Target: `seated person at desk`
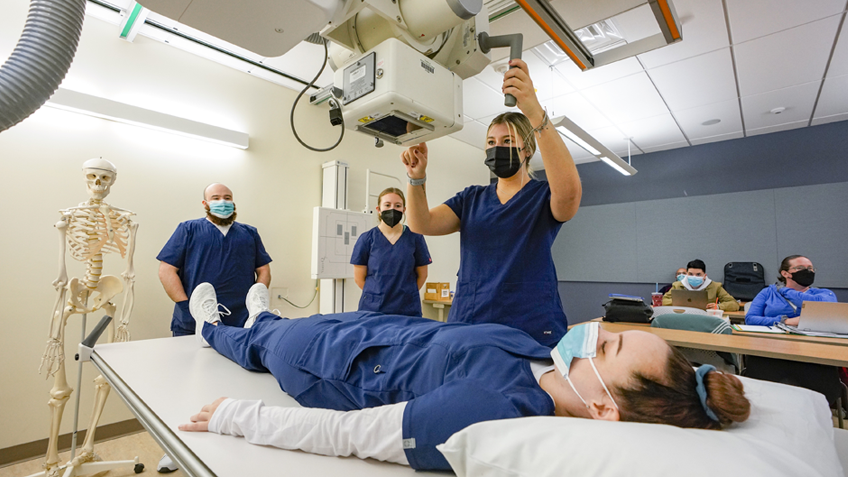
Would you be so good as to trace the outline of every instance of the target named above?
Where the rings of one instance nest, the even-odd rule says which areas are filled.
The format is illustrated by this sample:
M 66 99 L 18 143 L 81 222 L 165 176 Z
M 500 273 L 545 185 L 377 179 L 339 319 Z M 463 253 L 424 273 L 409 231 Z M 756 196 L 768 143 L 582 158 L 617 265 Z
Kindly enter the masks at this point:
M 252 315 L 243 328 L 218 326 L 217 298 L 212 284 L 201 284 L 192 294 L 190 309 L 197 321 L 197 335 L 222 354 L 248 370 L 272 373 L 283 390 L 304 408 L 266 407 L 262 402 L 220 398 L 178 428 L 184 431 L 206 431 L 245 437 L 250 443 L 336 456 L 353 455 L 408 465 L 416 469 L 451 469 L 436 447 L 454 433 L 476 422 L 530 416 L 562 416 L 669 424 L 683 427 L 717 429 L 748 419 L 751 408 L 739 379 L 704 365 L 696 372 L 680 352 L 655 335 L 639 331 L 613 333 L 601 330 L 597 321 L 573 328 L 553 350 L 540 344 L 524 332 L 501 324 L 442 323 L 415 317 L 355 312 L 288 320 L 267 312 L 267 289 L 257 284 L 246 298 Z
M 735 298 L 732 296 L 723 288 L 721 283 L 712 281 L 706 274 L 706 267 L 704 261 L 697 259 L 687 263 L 686 277 L 673 283 L 671 288 L 663 297 L 663 306 L 672 306 L 672 301 L 671 290 L 692 290 L 697 291 L 706 290 L 708 302 L 707 309 L 720 309 L 724 311 L 738 311 L 739 305 Z
M 820 301 L 833 302 L 837 301 L 834 293 L 826 289 L 811 288 L 815 277 L 815 269 L 809 259 L 801 255 L 790 255 L 781 262 L 778 278 L 780 285 L 771 285 L 759 292 L 752 302 L 745 318 L 746 324 L 771 326 L 786 317 L 785 324 L 798 326 L 802 301 Z M 831 405 L 835 403 L 841 392 L 837 367 L 753 356 L 747 356 L 744 375 L 753 378 L 799 386 L 822 393 Z
M 798 326 L 802 302 L 807 301 L 836 302 L 837 298 L 831 290 L 811 287 L 815 278 L 815 269 L 809 259 L 801 255 L 792 255 L 783 259 L 780 266 L 777 285 L 771 285 L 759 292 L 752 302 L 745 316 L 745 323 L 751 325 L 762 325 L 769 326 L 781 321 L 785 317 L 785 324 L 793 326 Z
M 681 282 L 685 279 L 687 271 L 686 269 L 681 267 L 675 273 L 676 281 Z M 666 294 L 672 287 L 675 282 L 672 282 L 659 289 L 659 293 Z

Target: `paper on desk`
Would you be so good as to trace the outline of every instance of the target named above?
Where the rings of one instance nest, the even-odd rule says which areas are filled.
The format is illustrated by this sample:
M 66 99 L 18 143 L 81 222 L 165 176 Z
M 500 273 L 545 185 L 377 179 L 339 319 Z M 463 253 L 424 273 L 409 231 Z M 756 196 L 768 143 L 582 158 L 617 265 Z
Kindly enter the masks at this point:
M 774 333 L 785 333 L 785 331 L 772 326 L 754 325 L 750 325 L 734 324 L 730 326 L 735 330 L 742 332 Z
M 797 327 L 793 326 L 786 325 L 785 323 L 777 323 L 775 326 L 789 333 L 802 335 L 806 336 L 821 337 L 844 338 L 848 338 L 848 334 L 843 334 L 827 332 L 816 332 L 803 330 L 799 330 Z

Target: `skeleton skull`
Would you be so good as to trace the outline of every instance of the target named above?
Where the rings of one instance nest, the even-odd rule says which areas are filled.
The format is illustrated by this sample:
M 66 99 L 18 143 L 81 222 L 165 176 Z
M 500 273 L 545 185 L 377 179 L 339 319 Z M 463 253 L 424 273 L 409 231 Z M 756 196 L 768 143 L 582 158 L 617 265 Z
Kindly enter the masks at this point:
M 86 161 L 83 165 L 83 169 L 87 186 L 87 190 L 91 198 L 101 200 L 108 196 L 111 186 L 115 182 L 117 174 L 117 168 L 110 162 L 101 158 L 97 158 Z

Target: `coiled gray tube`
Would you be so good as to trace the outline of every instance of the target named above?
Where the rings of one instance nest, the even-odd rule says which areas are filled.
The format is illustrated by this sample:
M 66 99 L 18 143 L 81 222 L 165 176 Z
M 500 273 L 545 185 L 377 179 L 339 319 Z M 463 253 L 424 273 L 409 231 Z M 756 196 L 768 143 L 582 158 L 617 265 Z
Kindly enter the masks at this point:
M 69 69 L 77 48 L 85 13 L 86 0 L 31 0 L 30 7 L 22 35 L 12 54 L 0 69 L 0 133 L 25 119 L 42 106 L 56 90 Z

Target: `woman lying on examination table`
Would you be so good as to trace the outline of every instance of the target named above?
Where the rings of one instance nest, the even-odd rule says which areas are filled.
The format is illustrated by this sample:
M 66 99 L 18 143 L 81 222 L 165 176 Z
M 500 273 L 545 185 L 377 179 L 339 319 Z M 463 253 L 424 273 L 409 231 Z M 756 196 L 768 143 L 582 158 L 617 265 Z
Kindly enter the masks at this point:
M 381 192 L 378 198 L 377 210 L 380 224 L 359 236 L 352 252 L 351 263 L 354 267 L 354 278 L 356 283 L 363 291 L 359 304 L 359 311 L 370 311 L 411 316 L 422 316 L 421 304 L 419 290 L 427 280 L 428 265 L 432 262 L 426 242 L 422 235 L 414 233 L 401 223 L 406 208 L 404 194 L 396 188 L 388 188 Z
M 836 296 L 831 290 L 812 287 L 815 279 L 815 269 L 809 259 L 801 255 L 792 255 L 785 258 L 781 263 L 778 277 L 779 283 L 763 289 L 753 300 L 745 318 L 746 324 L 755 325 L 773 325 L 786 316 L 786 325 L 798 326 L 802 302 L 807 301 L 836 302 Z
M 360 312 L 322 315 L 290 320 L 267 312 L 267 288 L 257 283 L 246 297 L 251 316 L 244 328 L 218 326 L 217 298 L 211 284 L 201 284 L 191 296 L 190 311 L 197 321 L 197 336 L 245 369 L 272 373 L 283 390 L 304 408 L 266 407 L 262 402 L 219 398 L 179 428 L 184 431 L 206 431 L 245 437 L 250 443 L 336 456 L 353 455 L 408 465 L 416 469 L 451 469 L 436 447 L 462 428 L 481 421 L 529 416 L 562 416 L 669 424 L 684 427 L 717 429 L 747 419 L 751 407 L 737 378 L 704 365 L 696 372 L 681 354 L 657 336 L 643 332 L 608 333 L 595 322 L 573 328 L 552 351 L 517 329 L 495 324 L 442 323 L 421 318 Z
M 444 235 L 460 231 L 460 261 L 456 291 L 447 321 L 467 323 L 499 323 L 523 330 L 543 345 L 554 346 L 566 332 L 567 322 L 558 291 L 556 273 L 551 253 L 551 247 L 562 225 L 576 214 L 583 193 L 576 166 L 560 135 L 551 123 L 547 114 L 538 101 L 526 64 L 521 59 L 513 59 L 504 77 L 502 92 L 514 95 L 521 113 L 504 113 L 494 118 L 487 131 L 485 163 L 499 180 L 487 186 L 470 186 L 442 204 L 429 210 L 425 189 L 428 149 L 424 142 L 401 153 L 409 179 L 407 196 L 409 225 L 412 230 L 425 235 Z M 544 165 L 547 181 L 531 180 L 529 162 L 538 145 Z

